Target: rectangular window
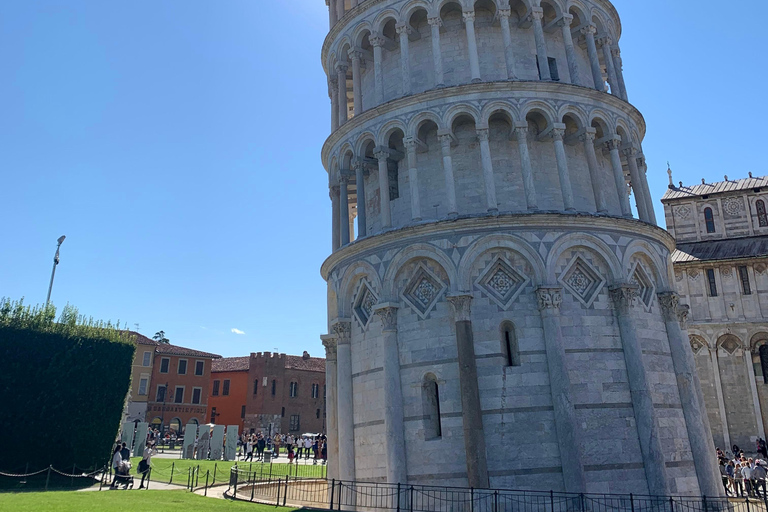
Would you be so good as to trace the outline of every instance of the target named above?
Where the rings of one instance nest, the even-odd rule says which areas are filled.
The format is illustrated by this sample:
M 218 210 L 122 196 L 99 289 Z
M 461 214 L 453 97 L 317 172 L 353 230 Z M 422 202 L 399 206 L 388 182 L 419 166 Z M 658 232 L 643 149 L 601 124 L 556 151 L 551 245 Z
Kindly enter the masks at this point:
M 291 398 L 295 398 L 297 395 L 297 388 L 298 384 L 295 382 L 291 382 L 290 385 L 289 393 Z
M 253 391 L 253 395 L 256 396 L 258 392 L 259 382 L 258 378 L 254 380 Z
M 160 373 L 169 373 L 170 358 L 162 358 L 161 361 L 160 369 Z
M 195 375 L 198 376 L 202 376 L 204 373 L 204 361 L 196 361 L 195 371 Z
M 316 409 L 316 419 L 319 419 L 320 417 L 320 409 Z
M 285 407 L 282 407 L 281 410 L 281 417 L 285 417 Z
M 188 361 L 185 359 L 180 359 L 178 363 L 178 374 L 181 375 L 186 375 L 187 371 L 187 365 Z
M 290 425 L 289 429 L 292 431 L 296 431 L 300 430 L 300 416 L 298 415 L 292 415 L 290 418 Z
M 164 385 L 160 385 L 157 389 L 156 396 L 156 402 L 165 402 L 166 398 L 166 388 Z
M 212 396 L 217 396 L 219 395 L 220 381 L 218 380 L 214 380 L 213 383 Z
M 746 295 L 751 295 L 751 290 L 748 271 L 746 266 L 739 266 L 738 271 L 739 269 L 739 276 L 741 281 L 743 294 Z
M 177 404 L 183 403 L 184 393 L 184 387 L 182 386 L 178 386 L 175 388 L 175 392 L 174 403 L 179 403 Z
M 319 390 L 319 385 L 317 384 L 312 384 L 312 388 L 311 395 L 313 399 L 314 399 L 318 398 Z
M 553 81 L 558 81 L 560 80 L 556 58 L 548 57 L 548 65 L 550 73 L 550 76 Z M 538 73 L 540 81 L 542 78 L 540 64 L 537 56 L 536 60 Z
M 244 419 L 245 417 L 246 411 L 246 407 L 247 406 L 243 405 L 241 407 L 241 419 Z
M 276 380 L 272 380 L 272 385 L 271 392 L 272 396 L 275 396 L 276 394 Z
M 712 297 L 716 297 L 718 296 L 714 270 L 712 269 L 707 269 L 706 272 L 708 281 L 709 291 L 709 295 Z
M 143 356 L 142 366 L 147 367 L 149 367 L 151 362 L 151 354 L 153 354 L 149 351 L 144 351 Z
M 229 395 L 230 385 L 230 380 L 226 378 L 223 382 L 222 394 L 223 396 L 227 396 Z
M 200 404 L 201 398 L 202 388 L 196 387 L 194 389 L 193 387 L 192 403 L 195 404 Z
M 140 381 L 139 385 L 138 394 L 141 396 L 145 396 L 147 393 L 148 382 L 148 378 L 141 378 Z

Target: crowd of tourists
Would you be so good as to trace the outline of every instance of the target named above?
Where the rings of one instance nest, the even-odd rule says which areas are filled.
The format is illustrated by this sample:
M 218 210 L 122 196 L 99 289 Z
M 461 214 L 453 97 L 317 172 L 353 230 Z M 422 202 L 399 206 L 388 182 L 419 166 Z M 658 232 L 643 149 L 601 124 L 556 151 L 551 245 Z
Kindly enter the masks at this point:
M 325 465 L 327 461 L 327 440 L 325 435 L 296 435 L 275 433 L 274 437 L 259 432 L 250 434 L 242 434 L 238 443 L 239 455 L 243 461 L 251 461 L 255 460 L 260 461 L 264 460 L 265 451 L 268 451 L 273 459 L 280 458 L 281 449 L 284 450 L 290 465 L 294 460 L 299 461 L 303 456 L 306 461 L 312 457 L 314 464 L 320 463 Z
M 768 499 L 766 492 L 766 477 L 768 473 L 766 459 L 768 459 L 768 448 L 764 439 L 758 438 L 756 445 L 756 452 L 763 458 L 753 457 L 746 457 L 744 451 L 734 444 L 731 451 L 728 455 L 719 448 L 716 449 L 723 486 L 728 496 L 743 497 L 747 496 L 763 499 Z
M 133 487 L 133 479 L 130 475 L 131 463 L 131 451 L 125 442 L 118 442 L 113 450 L 111 465 L 114 474 L 111 487 L 114 488 L 121 484 Z M 141 474 L 141 481 L 139 489 L 143 489 L 145 481 L 150 468 L 151 457 L 157 453 L 154 440 L 148 440 L 146 444 L 140 461 L 137 468 L 137 474 Z

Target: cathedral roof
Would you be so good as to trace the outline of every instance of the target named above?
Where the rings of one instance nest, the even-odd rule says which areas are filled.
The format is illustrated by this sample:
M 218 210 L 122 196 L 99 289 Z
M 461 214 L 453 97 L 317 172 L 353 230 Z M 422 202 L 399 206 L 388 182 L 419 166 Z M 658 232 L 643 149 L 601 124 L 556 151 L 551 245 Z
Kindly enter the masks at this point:
M 746 190 L 764 187 L 768 186 L 768 176 L 758 177 L 751 177 L 736 180 L 729 180 L 718 182 L 697 184 L 697 185 L 668 188 L 661 200 L 662 201 L 695 197 L 705 195 Z
M 700 261 L 709 261 L 764 257 L 768 256 L 768 236 L 755 236 L 751 237 L 721 240 L 703 241 L 677 244 L 677 249 L 672 255 L 673 263 L 688 263 Z

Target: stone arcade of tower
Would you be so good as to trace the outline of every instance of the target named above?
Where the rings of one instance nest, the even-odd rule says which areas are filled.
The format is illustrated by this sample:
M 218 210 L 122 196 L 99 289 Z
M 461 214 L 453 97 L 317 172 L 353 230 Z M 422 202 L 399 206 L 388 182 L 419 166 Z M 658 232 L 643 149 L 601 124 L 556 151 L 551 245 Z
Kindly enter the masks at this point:
M 333 253 L 321 267 L 328 284 L 327 384 L 330 477 L 348 480 L 611 493 L 717 495 L 722 492 L 695 364 L 671 277 L 672 236 L 656 226 L 641 145 L 646 128 L 642 115 L 628 102 L 618 44 L 622 25 L 608 0 L 329 0 L 330 31 L 321 50 L 332 104 L 332 132 L 322 149 L 333 211 Z M 630 190 L 639 216 L 633 219 Z

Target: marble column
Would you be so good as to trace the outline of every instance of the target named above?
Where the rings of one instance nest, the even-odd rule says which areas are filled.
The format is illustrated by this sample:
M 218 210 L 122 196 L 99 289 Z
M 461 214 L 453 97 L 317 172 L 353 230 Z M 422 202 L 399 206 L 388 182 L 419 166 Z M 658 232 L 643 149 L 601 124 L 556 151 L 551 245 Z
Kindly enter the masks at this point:
M 352 64 L 353 86 L 353 102 L 354 114 L 355 116 L 359 115 L 363 112 L 362 99 L 361 70 L 362 56 L 362 52 L 355 50 L 350 50 L 349 54 Z
M 348 68 L 347 64 L 337 64 L 336 69 L 337 74 L 338 92 L 339 123 L 340 126 L 344 125 L 348 119 L 348 106 L 347 91 L 346 76 Z
M 378 175 L 380 199 L 381 231 L 391 227 L 391 212 L 389 182 L 389 176 L 387 160 L 390 153 L 385 148 L 377 147 L 374 156 L 378 161 Z
M 486 196 L 487 208 L 488 213 L 498 214 L 498 206 L 495 185 L 495 181 L 489 142 L 489 132 L 488 128 L 478 128 L 476 131 L 480 144 L 481 159 Z
M 449 217 L 456 217 L 458 213 L 456 198 L 454 173 L 453 169 L 451 153 L 452 135 L 447 133 L 441 133 L 439 137 L 442 155 L 444 176 L 446 188 L 446 197 Z
M 708 496 L 722 496 L 723 489 L 716 459 L 712 456 L 715 448 L 712 438 L 708 416 L 699 383 L 696 379 L 697 372 L 694 358 L 687 335 L 680 326 L 678 295 L 674 292 L 663 292 L 658 294 L 660 308 L 665 324 L 686 426 L 701 494 Z
M 623 65 L 620 53 L 620 49 L 618 47 L 614 47 L 611 52 L 613 59 L 617 78 L 620 91 L 620 97 L 626 101 L 628 101 L 628 97 L 623 75 Z
M 614 179 L 620 205 L 621 205 L 622 216 L 629 218 L 632 217 L 627 191 L 626 182 L 619 152 L 621 144 L 621 138 L 617 136 L 607 141 L 606 146 L 610 153 L 610 157 L 613 170 Z
M 338 417 L 339 479 L 347 481 L 354 481 L 356 476 L 355 467 L 355 445 L 353 399 L 353 389 L 351 359 L 351 322 L 347 320 L 338 320 L 331 326 L 337 338 L 337 400 L 340 405 L 337 409 Z
M 648 185 L 645 161 L 644 156 L 641 151 L 638 155 L 638 162 L 640 179 L 644 192 L 646 204 L 646 208 L 649 218 L 648 222 L 654 225 L 658 225 L 657 223 L 653 200 Z
M 572 187 L 567 163 L 567 159 L 564 146 L 563 139 L 565 132 L 565 125 L 560 123 L 556 123 L 552 131 L 552 136 L 554 144 L 561 191 L 565 212 L 575 212 Z
M 364 174 L 364 163 L 359 159 L 354 162 L 356 179 L 357 211 L 357 229 L 358 227 L 357 239 L 367 236 L 367 225 L 366 202 Z
M 558 26 L 562 27 L 562 34 L 569 71 L 570 79 L 570 83 L 574 84 L 578 84 L 580 80 L 576 55 L 573 42 L 573 38 L 571 30 L 571 25 L 573 20 L 573 16 L 569 14 L 564 14 L 558 22 Z
M 562 290 L 558 287 L 544 286 L 536 290 L 537 300 L 542 322 L 556 429 L 564 482 L 566 492 L 581 493 L 586 492 L 586 482 L 583 464 L 583 456 L 579 429 L 572 397 L 572 391 L 566 359 L 560 319 L 560 307 L 562 300 Z
M 447 296 L 447 298 L 453 309 L 455 325 L 459 371 L 459 384 L 462 408 L 463 433 L 466 458 L 468 485 L 473 488 L 489 488 L 489 481 L 486 448 L 481 406 L 471 318 L 471 304 L 472 296 L 468 294 Z
M 597 162 L 594 144 L 596 133 L 596 128 L 590 127 L 585 129 L 585 133 L 580 137 L 584 145 L 591 182 L 595 200 L 597 212 L 602 214 L 607 213 L 608 209 L 605 195 L 600 178 L 600 169 Z
M 715 389 L 716 395 L 718 402 L 718 408 L 720 415 L 721 425 L 724 441 L 726 448 L 732 446 L 728 427 L 727 416 L 724 403 L 722 384 L 720 374 L 718 354 L 717 356 L 718 347 L 716 347 L 710 351 L 710 357 L 714 375 Z
M 546 42 L 542 25 L 543 11 L 542 7 L 533 7 L 530 14 L 533 26 L 537 57 L 539 65 L 540 80 L 551 80 Z
M 743 354 L 747 379 L 749 383 L 752 399 L 756 422 L 757 433 L 760 438 L 765 439 L 765 430 L 763 422 L 761 408 L 756 385 L 756 377 L 752 360 L 752 355 L 750 349 L 745 347 Z
M 336 6 L 337 1 L 344 1 L 342 0 L 329 0 L 328 4 L 329 6 L 329 20 L 330 22 L 329 27 L 331 30 L 338 21 L 337 8 L 337 4 Z
M 592 25 L 581 28 L 581 32 L 584 36 L 586 41 L 588 56 L 590 63 L 595 89 L 602 92 L 605 90 L 605 85 L 602 77 L 596 45 L 595 39 L 596 27 Z
M 345 0 L 336 0 L 337 14 L 337 22 L 342 19 L 345 13 Z
M 418 171 L 417 160 L 416 155 L 417 141 L 412 138 L 405 138 L 404 143 L 407 154 L 407 161 L 410 190 L 411 208 L 411 217 L 413 221 L 418 221 L 422 220 L 420 202 L 420 197 Z
M 514 48 L 511 37 L 511 33 L 509 23 L 509 19 L 511 15 L 511 10 L 508 8 L 502 8 L 497 11 L 502 33 L 502 38 L 505 51 L 505 61 L 508 79 L 513 80 L 517 78 L 515 68 Z
M 611 53 L 612 40 L 608 37 L 601 37 L 598 42 L 602 46 L 604 61 L 606 66 L 606 70 L 608 78 L 608 82 L 610 86 L 611 94 L 618 97 L 621 97 L 618 81 L 614 67 L 613 59 Z
M 469 59 L 471 78 L 471 82 L 480 82 L 481 80 L 479 64 L 479 59 L 474 25 L 475 17 L 475 11 L 464 11 L 462 16 L 465 26 L 467 40 Z
M 337 340 L 334 334 L 321 336 L 322 342 L 326 350 L 326 425 L 328 448 L 327 478 L 332 479 L 339 479 L 338 419 L 337 382 Z
M 610 288 L 610 293 L 614 308 L 614 312 L 618 323 L 636 425 L 646 478 L 650 495 L 668 496 L 671 490 L 667 476 L 658 418 L 654 408 L 652 393 L 652 387 L 647 374 L 636 324 L 632 311 L 637 289 L 636 285 L 621 284 Z
M 405 448 L 403 399 L 401 387 L 400 364 L 398 344 L 397 315 L 399 305 L 392 303 L 384 303 L 376 306 L 373 312 L 382 320 L 382 342 L 384 377 L 385 437 L 383 441 L 385 445 L 387 476 L 387 483 L 393 484 L 402 483 L 407 483 L 407 461 Z
M 336 185 L 332 185 L 330 188 L 330 195 L 332 203 L 332 248 L 335 252 L 340 246 L 340 231 L 339 229 L 340 223 L 339 219 L 340 215 L 339 197 L 340 193 L 340 187 Z
M 384 103 L 383 79 L 382 62 L 382 47 L 384 43 L 384 38 L 377 35 L 369 35 L 369 41 L 373 48 L 374 70 L 374 85 L 376 106 Z
M 348 186 L 349 180 L 349 176 L 346 171 L 341 171 L 339 179 L 340 187 L 340 205 L 339 221 L 340 243 L 342 247 L 350 243 L 349 201 Z
M 332 131 L 336 131 L 339 127 L 339 123 L 338 96 L 338 85 L 337 80 L 334 78 L 329 80 L 329 94 L 331 101 L 331 117 Z
M 528 125 L 526 121 L 515 122 L 515 131 L 521 162 L 521 167 L 527 210 L 532 211 L 538 210 L 537 199 L 529 150 L 528 145 Z
M 411 32 L 411 27 L 407 24 L 401 24 L 396 26 L 396 31 L 399 36 L 401 66 L 402 84 L 402 95 L 406 96 L 411 94 L 410 60 L 409 51 L 409 35 Z
M 647 222 L 649 222 L 649 216 L 647 210 L 647 203 L 645 195 L 645 191 L 643 187 L 637 163 L 637 150 L 633 146 L 624 150 L 623 151 L 627 161 L 630 172 L 631 185 L 635 196 L 637 209 L 640 220 Z
M 442 56 L 440 38 L 440 28 L 442 22 L 440 17 L 431 17 L 427 19 L 431 29 L 431 34 L 432 52 L 435 81 L 435 87 L 440 87 L 444 86 L 444 79 L 442 63 Z

